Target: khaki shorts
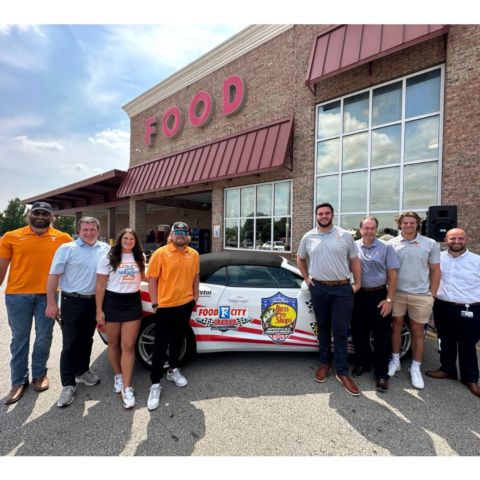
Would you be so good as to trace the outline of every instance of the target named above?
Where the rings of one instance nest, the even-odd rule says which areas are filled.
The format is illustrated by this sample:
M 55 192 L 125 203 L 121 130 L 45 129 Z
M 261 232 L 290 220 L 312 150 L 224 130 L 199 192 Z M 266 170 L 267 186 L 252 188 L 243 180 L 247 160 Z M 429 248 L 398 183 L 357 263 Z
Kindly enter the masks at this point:
M 403 317 L 408 313 L 408 317 L 412 320 L 418 323 L 425 324 L 429 323 L 430 318 L 434 302 L 434 298 L 430 295 L 426 295 L 410 294 L 402 292 L 396 292 L 393 302 L 392 315 L 394 317 Z

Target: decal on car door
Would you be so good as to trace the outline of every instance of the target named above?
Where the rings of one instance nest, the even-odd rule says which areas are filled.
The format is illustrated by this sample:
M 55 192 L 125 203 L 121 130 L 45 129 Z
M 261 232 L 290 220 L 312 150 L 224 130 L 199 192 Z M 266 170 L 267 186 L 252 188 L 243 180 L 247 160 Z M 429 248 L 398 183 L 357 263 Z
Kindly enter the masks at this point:
M 261 317 L 262 327 L 265 334 L 270 337 L 273 342 L 277 344 L 282 343 L 295 331 L 298 309 L 297 299 L 286 296 L 279 292 L 270 297 L 261 299 Z

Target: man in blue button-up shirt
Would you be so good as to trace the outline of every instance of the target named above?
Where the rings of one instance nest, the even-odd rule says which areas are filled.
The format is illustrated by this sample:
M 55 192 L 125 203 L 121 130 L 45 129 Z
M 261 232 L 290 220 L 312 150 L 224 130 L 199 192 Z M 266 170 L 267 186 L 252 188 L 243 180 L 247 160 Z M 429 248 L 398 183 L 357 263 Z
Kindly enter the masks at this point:
M 76 383 L 83 383 L 90 386 L 95 385 L 99 382 L 99 378 L 89 368 L 94 335 L 96 324 L 96 306 L 95 301 L 96 271 L 98 260 L 107 254 L 110 248 L 106 243 L 98 241 L 100 224 L 95 217 L 82 217 L 78 223 L 79 238 L 72 242 L 62 245 L 57 251 L 53 259 L 48 280 L 47 291 L 47 304 L 46 315 L 57 319 L 59 311 L 55 294 L 59 285 L 62 291 L 61 302 L 61 315 L 63 344 L 60 361 L 61 380 L 63 388 L 58 403 L 58 407 L 65 407 L 73 403 Z

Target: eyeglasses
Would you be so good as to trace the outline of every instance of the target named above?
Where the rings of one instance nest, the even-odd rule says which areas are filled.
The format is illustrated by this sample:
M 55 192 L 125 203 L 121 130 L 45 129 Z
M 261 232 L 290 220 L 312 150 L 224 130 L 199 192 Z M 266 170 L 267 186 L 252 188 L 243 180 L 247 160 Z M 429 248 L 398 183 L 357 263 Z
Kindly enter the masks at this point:
M 36 210 L 33 212 L 30 213 L 34 216 L 43 217 L 49 217 L 52 215 L 49 212 L 41 210 Z
M 178 236 L 186 236 L 188 235 L 188 231 L 182 230 L 174 230 L 173 233 Z

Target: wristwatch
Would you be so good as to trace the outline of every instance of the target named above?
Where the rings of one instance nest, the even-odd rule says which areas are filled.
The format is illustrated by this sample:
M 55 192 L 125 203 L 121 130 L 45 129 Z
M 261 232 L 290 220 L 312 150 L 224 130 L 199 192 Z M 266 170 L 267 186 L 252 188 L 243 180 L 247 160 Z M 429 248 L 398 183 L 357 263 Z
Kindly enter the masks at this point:
M 388 298 L 386 298 L 386 302 L 388 303 L 392 303 L 393 302 L 392 299 Z

